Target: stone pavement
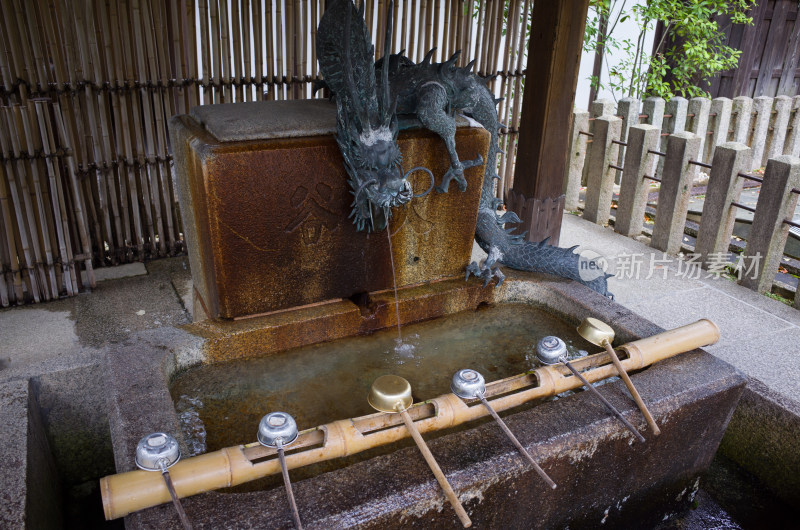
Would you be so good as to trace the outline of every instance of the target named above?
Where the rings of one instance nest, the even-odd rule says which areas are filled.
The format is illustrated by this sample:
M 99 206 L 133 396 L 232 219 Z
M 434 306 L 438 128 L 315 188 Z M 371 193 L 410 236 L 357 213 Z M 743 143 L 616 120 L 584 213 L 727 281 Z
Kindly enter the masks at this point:
M 686 264 L 644 244 L 567 213 L 564 217 L 560 246 L 580 245 L 579 251 L 589 249 L 605 256 L 618 275 L 609 280 L 609 289 L 619 303 L 664 328 L 673 328 L 704 318 L 714 321 L 721 329 L 721 341 L 705 350 L 737 367 L 748 379 L 748 387 L 732 419 L 721 447 L 723 453 L 760 479 L 784 499 L 800 503 L 800 458 L 796 445 L 800 435 L 800 311 L 740 286 L 728 279 L 709 277 L 706 270 L 699 276 L 686 274 Z

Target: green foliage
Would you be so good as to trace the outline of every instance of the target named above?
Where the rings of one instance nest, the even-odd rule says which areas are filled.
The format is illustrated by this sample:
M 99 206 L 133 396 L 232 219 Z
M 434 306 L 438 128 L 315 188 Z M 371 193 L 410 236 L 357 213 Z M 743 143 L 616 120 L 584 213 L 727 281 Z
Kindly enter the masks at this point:
M 592 79 L 592 86 L 609 88 L 619 95 L 635 97 L 659 96 L 668 99 L 676 96 L 691 97 L 709 95 L 700 85 L 715 74 L 736 67 L 742 52 L 725 45 L 725 34 L 714 19 L 715 15 L 729 15 L 732 24 L 751 24 L 753 19 L 746 15 L 756 0 L 649 0 L 643 5 L 634 5 L 626 9 L 627 0 L 590 0 L 591 14 L 586 26 L 584 50 L 595 51 L 600 47 L 606 48 L 606 62 L 609 52 L 621 52 L 622 60 L 609 70 L 609 78 L 605 84 L 596 78 Z M 633 18 L 640 29 L 637 39 L 616 39 L 613 32 L 617 24 Z M 658 53 L 651 55 L 644 47 L 646 32 L 654 30 L 658 21 L 662 21 L 665 29 L 663 36 L 657 44 Z M 609 26 L 605 38 L 598 38 L 603 17 Z

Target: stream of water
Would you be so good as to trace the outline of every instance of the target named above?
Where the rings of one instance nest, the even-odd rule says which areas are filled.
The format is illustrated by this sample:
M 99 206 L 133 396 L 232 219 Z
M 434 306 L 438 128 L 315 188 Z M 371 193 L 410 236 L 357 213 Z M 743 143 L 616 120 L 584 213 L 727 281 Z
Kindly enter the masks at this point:
M 396 353 L 411 357 L 414 352 L 414 345 L 403 341 L 400 316 L 396 274 L 395 266 L 393 256 L 392 235 L 389 227 L 387 226 L 386 230 L 389 247 L 389 252 L 393 283 L 398 336 L 396 341 L 395 350 Z

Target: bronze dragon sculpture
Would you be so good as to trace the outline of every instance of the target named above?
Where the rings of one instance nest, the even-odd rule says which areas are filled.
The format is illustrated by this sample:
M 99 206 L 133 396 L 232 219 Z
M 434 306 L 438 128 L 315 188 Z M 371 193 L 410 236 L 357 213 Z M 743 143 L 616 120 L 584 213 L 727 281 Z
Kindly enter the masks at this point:
M 464 168 L 483 164 L 481 157 L 466 161 L 459 160 L 455 147 L 456 113 L 461 113 L 480 123 L 491 135 L 480 200 L 475 239 L 488 256 L 482 264 L 472 262 L 465 273 L 482 277 L 486 286 L 494 276 L 500 285 L 504 279 L 498 263 L 518 270 L 542 272 L 573 279 L 608 297 L 607 274 L 600 274 L 590 279 L 582 278 L 579 267 L 580 258 L 575 249 L 550 246 L 546 241 L 531 243 L 504 226 L 521 222 L 514 212 L 497 213 L 502 201 L 494 196 L 500 125 L 495 107 L 498 102 L 487 87 L 487 80 L 472 72 L 473 62 L 462 68 L 455 66 L 460 51 L 443 63 L 430 62 L 435 48 L 418 64 L 401 54 L 387 54 L 373 65 L 374 49 L 363 15 L 364 2 L 358 10 L 351 0 L 333 0 L 324 14 L 317 32 L 317 52 L 324 83 L 337 103 L 337 138 L 346 166 L 354 196 L 352 216 L 359 230 L 382 230 L 391 214 L 390 208 L 408 203 L 414 196 L 406 177 L 418 167 L 404 174 L 401 167 L 402 156 L 396 142 L 398 131 L 398 115 L 414 115 L 423 126 L 439 135 L 445 143 L 452 163 L 436 190 L 445 194 L 453 180 L 462 192 L 468 185 L 463 175 Z M 385 42 L 392 43 L 392 8 L 390 3 Z

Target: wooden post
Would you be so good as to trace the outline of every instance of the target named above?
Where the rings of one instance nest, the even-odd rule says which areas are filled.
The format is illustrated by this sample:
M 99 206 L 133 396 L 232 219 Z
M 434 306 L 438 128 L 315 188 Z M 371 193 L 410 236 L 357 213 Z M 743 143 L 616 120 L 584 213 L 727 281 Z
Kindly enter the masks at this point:
M 509 198 L 516 195 L 517 203 L 534 199 L 545 208 L 555 209 L 552 216 L 542 216 L 530 210 L 527 216 L 522 218 L 522 230 L 528 230 L 527 240 L 540 241 L 549 236 L 552 245 L 558 244 L 561 228 L 561 218 L 564 206 L 563 179 L 567 165 L 572 114 L 589 0 L 575 0 L 571 2 L 536 2 L 533 7 L 526 80 L 523 101 L 514 187 L 509 193 Z M 548 226 L 543 226 L 542 218 L 549 218 Z
M 758 292 L 770 292 L 774 276 L 780 263 L 788 235 L 789 226 L 784 223 L 784 219 L 790 219 L 798 201 L 798 195 L 791 192 L 792 188 L 800 187 L 800 159 L 786 155 L 768 160 L 761 191 L 757 204 L 750 233 L 743 257 L 744 267 L 740 284 Z
M 750 163 L 751 149 L 743 144 L 731 142 L 717 146 L 710 171 L 710 175 L 695 249 L 695 253 L 700 255 L 699 261 L 705 268 L 720 263 L 711 255 L 727 254 L 736 218 L 737 209 L 732 203 L 738 200 L 743 186 L 743 180 L 739 176 L 739 172 L 744 172 Z

